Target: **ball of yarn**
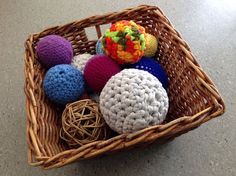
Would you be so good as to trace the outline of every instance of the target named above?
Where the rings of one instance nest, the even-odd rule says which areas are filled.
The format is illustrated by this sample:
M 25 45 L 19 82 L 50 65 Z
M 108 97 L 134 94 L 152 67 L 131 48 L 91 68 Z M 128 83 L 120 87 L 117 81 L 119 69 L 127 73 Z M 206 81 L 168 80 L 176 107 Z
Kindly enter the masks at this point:
M 84 91 L 84 93 L 80 96 L 79 100 L 90 99 L 90 97 L 86 91 Z
M 143 56 L 145 48 L 145 35 L 146 37 L 145 29 L 141 26 L 136 24 L 135 22 L 131 21 L 122 20 L 113 24 L 112 25 L 105 33 L 102 39 L 102 44 L 106 54 L 115 60 L 120 64 L 130 63 L 134 63 L 136 62 Z
M 60 64 L 62 65 L 57 65 L 49 69 L 46 74 L 43 83 L 43 87 L 46 94 L 49 99 L 56 103 L 63 105 L 78 100 L 83 93 L 84 91 L 84 81 L 82 73 L 78 70 L 72 66 L 67 64 Z
M 60 137 L 67 142 L 70 147 L 76 147 L 99 140 L 103 140 L 107 138 L 108 137 L 109 129 L 106 124 L 103 118 L 99 108 L 98 104 L 93 101 L 89 99 L 84 99 L 86 100 L 81 100 L 67 105 L 62 115 L 62 127 L 60 131 Z
M 100 99 L 99 96 L 101 95 L 97 93 L 93 93 L 89 95 L 91 97 L 89 98 L 98 103 L 99 103 Z
M 112 77 L 107 83 L 103 89 L 100 96 L 100 105 L 101 111 L 106 122 L 110 128 L 119 133 L 125 133 L 134 132 L 145 128 L 154 125 L 159 124 L 163 122 L 166 116 L 168 109 L 168 98 L 167 94 L 165 90 L 162 86 L 158 79 L 146 71 L 134 69 L 124 69 L 124 70 Z
M 158 42 L 156 37 L 152 35 L 147 33 L 146 36 L 146 48 L 144 52 L 144 56 L 151 57 L 155 56 L 156 50 L 157 52 Z
M 97 41 L 96 46 L 96 54 L 105 54 L 105 53 L 102 46 L 102 37 Z
M 168 78 L 166 73 L 162 66 L 153 58 L 147 57 L 142 57 L 140 61 L 134 64 L 131 64 L 127 65 L 127 67 L 132 68 L 134 68 L 147 71 L 156 77 L 161 82 L 163 87 L 166 89 L 168 88 Z
M 91 89 L 96 92 L 100 92 L 103 88 L 108 80 L 114 75 L 120 71 L 120 68 L 118 64 L 107 56 L 105 55 L 96 55 L 92 57 L 87 63 L 84 70 L 84 77 L 86 82 Z
M 83 73 L 84 72 L 84 68 L 89 59 L 93 57 L 93 55 L 86 53 L 85 54 L 81 54 L 73 57 L 71 65 L 78 69 Z
M 47 68 L 60 64 L 70 64 L 73 56 L 73 51 L 72 46 L 69 41 L 62 37 L 57 35 L 48 35 L 39 40 L 38 44 L 37 42 L 36 52 L 40 63 Z

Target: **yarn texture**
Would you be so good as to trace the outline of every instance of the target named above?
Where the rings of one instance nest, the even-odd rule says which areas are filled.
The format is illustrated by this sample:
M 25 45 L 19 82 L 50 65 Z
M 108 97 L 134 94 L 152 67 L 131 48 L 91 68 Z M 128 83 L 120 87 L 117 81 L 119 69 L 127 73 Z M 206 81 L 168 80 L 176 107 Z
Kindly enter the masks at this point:
M 84 72 L 84 68 L 89 59 L 93 57 L 93 56 L 95 56 L 88 53 L 84 53 L 86 54 L 81 54 L 73 57 L 71 65 L 78 69 L 83 73 Z
M 151 57 L 155 56 L 156 50 L 157 52 L 158 42 L 156 37 L 152 35 L 147 33 L 146 36 L 146 48 L 144 52 L 144 56 Z
M 147 71 L 156 77 L 161 82 L 163 87 L 166 89 L 168 88 L 168 78 L 166 73 L 162 66 L 153 58 L 147 57 L 142 57 L 140 61 L 134 64 L 130 64 L 125 67 L 132 68 L 134 68 Z
M 98 103 L 99 103 L 100 99 L 99 95 L 100 96 L 101 95 L 97 93 L 93 93 L 89 95 L 91 97 L 89 98 Z
M 102 90 L 106 83 L 111 77 L 112 76 L 119 72 L 120 72 L 120 68 L 118 64 L 107 56 L 105 55 L 96 55 L 90 59 L 87 63 L 84 70 L 84 77 L 87 84 L 92 90 L 96 92 L 100 92 Z
M 105 53 L 120 64 L 130 63 L 134 63 L 136 62 L 143 56 L 145 48 L 145 35 L 146 37 L 145 29 L 141 26 L 132 21 L 129 21 L 123 20 L 112 24 L 112 25 L 105 33 L 102 39 L 102 43 Z
M 43 83 L 43 87 L 46 94 L 49 99 L 56 103 L 63 105 L 78 100 L 80 97 L 84 92 L 84 81 L 82 73 L 71 65 L 63 64 L 52 67 L 48 70 L 45 76 Z
M 102 44 L 102 37 L 97 41 L 96 46 L 96 54 L 105 54 Z
M 44 66 L 47 68 L 49 68 L 59 64 L 70 64 L 72 60 L 73 55 L 73 51 L 72 46 L 69 41 L 62 37 L 57 35 L 50 35 L 43 37 L 37 44 L 36 51 L 38 58 L 39 62 Z
M 110 127 L 110 128 L 119 133 L 125 133 L 134 132 L 156 124 L 161 124 L 164 120 L 166 116 L 169 106 L 167 93 L 158 80 L 158 79 L 146 71 L 134 69 L 124 69 L 109 80 L 103 89 L 100 96 L 100 105 L 101 111 L 106 122 Z

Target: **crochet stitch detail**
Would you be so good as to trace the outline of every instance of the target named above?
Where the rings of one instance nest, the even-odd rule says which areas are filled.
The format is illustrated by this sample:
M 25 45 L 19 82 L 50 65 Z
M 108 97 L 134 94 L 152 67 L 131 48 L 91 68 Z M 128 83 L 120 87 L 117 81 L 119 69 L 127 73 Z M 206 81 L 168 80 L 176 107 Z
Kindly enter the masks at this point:
M 95 56 L 88 53 L 84 53 L 86 54 L 81 54 L 73 57 L 71 65 L 78 69 L 83 73 L 84 71 L 85 66 L 89 59 L 93 57 L 93 56 Z
M 109 80 L 103 89 L 100 96 L 100 105 L 101 111 L 107 123 L 111 128 L 119 133 L 125 133 L 132 132 L 154 125 L 162 123 L 164 120 L 168 110 L 168 97 L 166 92 L 162 85 L 157 78 L 152 75 L 146 71 L 134 69 L 124 69 Z

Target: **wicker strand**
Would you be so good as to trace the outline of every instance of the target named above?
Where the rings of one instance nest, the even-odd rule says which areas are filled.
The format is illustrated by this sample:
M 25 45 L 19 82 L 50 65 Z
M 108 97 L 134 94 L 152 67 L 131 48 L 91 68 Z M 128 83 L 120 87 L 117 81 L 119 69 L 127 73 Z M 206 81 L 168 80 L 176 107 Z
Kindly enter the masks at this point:
M 69 144 L 69 146 L 73 147 L 77 147 L 99 140 L 105 140 L 108 136 L 108 129 L 106 124 L 103 118 L 97 103 L 89 99 L 85 99 L 67 105 L 62 115 L 62 128 L 60 131 L 60 137 Z

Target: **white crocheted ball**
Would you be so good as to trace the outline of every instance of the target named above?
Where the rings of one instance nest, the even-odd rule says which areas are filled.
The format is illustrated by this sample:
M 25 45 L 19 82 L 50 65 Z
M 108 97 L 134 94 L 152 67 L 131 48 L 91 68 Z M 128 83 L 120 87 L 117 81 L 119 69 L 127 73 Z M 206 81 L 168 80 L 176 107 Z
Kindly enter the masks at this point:
M 90 55 L 92 54 L 84 53 L 86 54 L 81 54 L 73 57 L 71 65 L 75 67 L 81 71 L 82 73 L 84 72 L 84 68 L 87 62 L 90 58 L 94 56 L 95 55 Z
M 169 106 L 167 93 L 158 79 L 146 71 L 134 69 L 125 69 L 118 73 L 111 78 L 107 83 L 103 89 L 100 96 L 100 108 L 104 118 L 110 128 L 119 133 L 125 133 L 137 131 L 153 125 L 159 124 L 163 122 L 166 116 Z

